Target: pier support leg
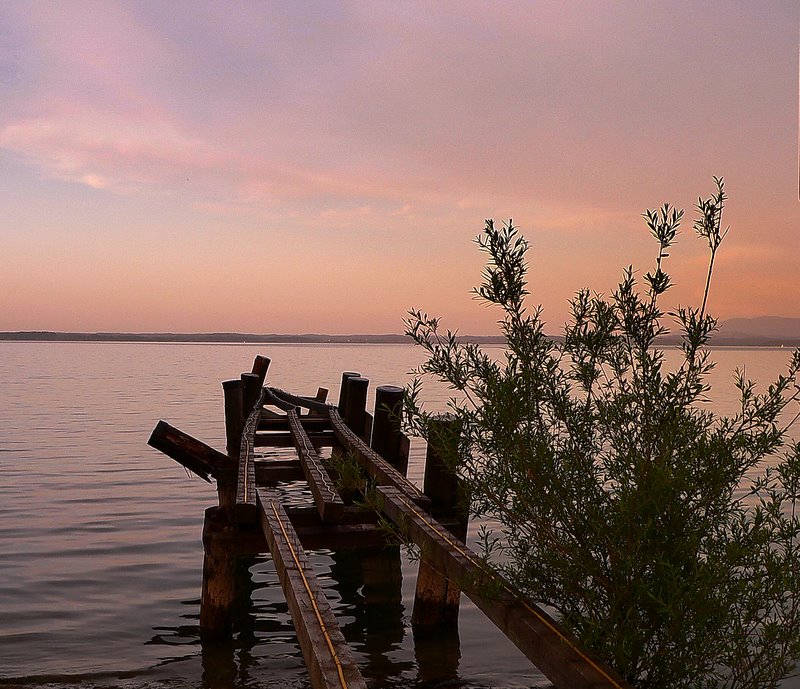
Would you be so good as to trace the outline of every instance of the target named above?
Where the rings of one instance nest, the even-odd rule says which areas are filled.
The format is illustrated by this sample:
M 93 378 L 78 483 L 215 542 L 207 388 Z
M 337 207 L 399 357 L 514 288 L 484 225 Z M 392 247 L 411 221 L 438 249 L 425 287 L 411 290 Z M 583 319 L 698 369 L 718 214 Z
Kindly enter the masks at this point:
M 362 439 L 368 440 L 371 427 L 368 429 L 369 417 L 366 411 L 366 404 L 369 380 L 360 376 L 356 376 L 347 378 L 346 387 L 346 395 L 343 412 L 339 410 L 342 417 L 349 428 Z
M 460 520 L 452 530 L 453 535 L 462 542 L 466 539 L 468 520 L 468 504 L 451 458 L 457 455 L 460 430 L 456 421 L 448 415 L 443 415 L 432 422 L 427 451 L 424 484 L 424 493 L 431 498 L 431 508 L 434 517 L 456 517 Z M 411 623 L 416 627 L 422 627 L 446 624 L 457 625 L 461 590 L 456 582 L 449 580 L 431 565 L 423 552 L 420 561 Z
M 399 387 L 390 385 L 383 385 L 376 388 L 375 404 L 373 418 L 372 436 L 370 446 L 405 477 L 407 473 L 408 454 L 403 443 L 402 424 L 402 413 L 403 389 Z
M 204 556 L 200 615 L 200 631 L 204 640 L 224 639 L 230 635 L 231 609 L 236 596 L 236 556 L 231 546 L 233 527 L 223 516 L 218 508 L 210 508 L 206 510 L 203 534 Z

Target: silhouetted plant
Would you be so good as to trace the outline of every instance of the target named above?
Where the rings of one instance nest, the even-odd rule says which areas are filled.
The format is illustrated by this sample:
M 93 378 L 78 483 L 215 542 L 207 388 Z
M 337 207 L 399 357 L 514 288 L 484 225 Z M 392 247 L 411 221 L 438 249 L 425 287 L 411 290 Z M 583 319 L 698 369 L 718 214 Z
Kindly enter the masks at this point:
M 800 653 L 800 514 L 800 447 L 786 433 L 797 418 L 783 419 L 789 405 L 797 404 L 800 349 L 794 353 L 785 373 L 760 394 L 742 371 L 735 372 L 742 405 L 735 417 L 720 417 L 702 405 L 709 390 L 707 377 L 714 364 L 706 347 L 718 323 L 706 311 L 715 257 L 727 231 L 721 228 L 726 198 L 722 179 L 714 178 L 715 193 L 698 201 L 695 233 L 709 245 L 709 264 L 701 307 L 682 307 L 666 315 L 658 303 L 671 284 L 664 265 L 684 214 L 667 204 L 642 216 L 659 246 L 655 266 L 639 286 L 630 266 L 610 298 L 581 289 L 571 301 L 571 318 L 560 342 L 545 335 L 540 310 L 526 311 L 528 244 L 510 222 L 498 229 L 490 219 L 476 242 L 489 258 L 476 296 L 503 311 L 499 324 L 507 345 L 500 362 L 475 345 L 459 343 L 452 331 L 440 332 L 439 320 L 411 310 L 406 331 L 428 354 L 418 373 L 447 381 L 458 393 L 449 405 L 463 427 L 458 468 L 471 488 L 474 512 L 499 520 L 505 552 L 494 565 L 528 597 L 556 608 L 564 625 L 640 689 L 684 687 L 771 688 L 792 669 Z M 676 321 L 681 335 L 680 364 L 670 369 L 655 339 L 664 334 L 667 315 Z M 407 389 L 406 404 L 412 430 L 426 435 L 428 416 L 420 403 L 420 379 Z

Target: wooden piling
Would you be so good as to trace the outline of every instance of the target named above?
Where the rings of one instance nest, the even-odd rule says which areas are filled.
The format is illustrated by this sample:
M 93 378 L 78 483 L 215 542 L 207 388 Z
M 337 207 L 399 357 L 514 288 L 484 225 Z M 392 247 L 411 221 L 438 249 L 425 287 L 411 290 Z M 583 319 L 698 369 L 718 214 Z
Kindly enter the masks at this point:
M 259 378 L 259 387 L 263 387 L 271 361 L 268 357 L 257 355 L 254 360 L 252 369 L 252 373 L 257 375 Z
M 342 414 L 346 403 L 347 393 L 347 384 L 349 379 L 353 377 L 360 377 L 361 373 L 350 371 L 342 372 L 341 382 L 337 407 Z
M 469 499 L 462 481 L 458 475 L 458 452 L 461 428 L 459 423 L 451 414 L 442 414 L 432 418 L 430 422 L 425 465 L 423 491 L 430 499 L 432 514 L 437 517 L 457 518 L 461 526 L 453 533 L 461 541 L 465 541 L 469 514 Z
M 256 373 L 241 373 L 242 397 L 242 410 L 243 418 L 246 419 L 253 409 L 260 395 L 262 385 L 260 376 Z
M 369 379 L 360 376 L 348 378 L 346 385 L 347 389 L 344 410 L 341 414 L 348 427 L 362 440 L 366 440 L 366 435 L 365 431 L 367 422 L 366 409 L 367 392 L 369 384 Z
M 456 421 L 449 415 L 442 415 L 432 420 L 427 449 L 423 492 L 431 499 L 431 513 L 438 517 L 456 517 L 457 521 L 452 533 L 460 541 L 465 541 L 468 522 L 468 507 L 452 458 L 457 455 L 460 429 Z M 418 626 L 457 625 L 461 589 L 456 582 L 450 579 L 439 569 L 434 566 L 428 554 L 423 550 L 419 565 L 411 624 Z
M 206 509 L 203 533 L 204 554 L 200 614 L 200 635 L 206 640 L 224 639 L 230 635 L 231 610 L 236 594 L 236 559 L 232 536 L 233 528 L 227 518 L 219 509 L 214 507 Z
M 407 474 L 408 455 L 403 453 L 402 439 L 403 435 L 401 430 L 402 416 L 403 389 L 399 387 L 390 385 L 383 385 L 376 388 L 376 393 L 371 441 L 370 446 L 382 457 L 403 475 Z
M 226 449 L 229 457 L 238 460 L 242 430 L 244 423 L 242 388 L 242 379 L 236 379 L 223 382 L 226 437 Z

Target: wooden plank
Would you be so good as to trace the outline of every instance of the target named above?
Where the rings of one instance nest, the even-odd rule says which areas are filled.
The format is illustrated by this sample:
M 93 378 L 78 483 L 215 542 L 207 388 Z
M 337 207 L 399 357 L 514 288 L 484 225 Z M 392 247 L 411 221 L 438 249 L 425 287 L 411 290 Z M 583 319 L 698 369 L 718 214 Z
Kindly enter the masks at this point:
M 255 459 L 255 472 L 256 480 L 259 485 L 264 484 L 273 484 L 284 481 L 299 481 L 305 478 L 299 459 Z
M 370 475 L 381 485 L 394 487 L 415 503 L 426 508 L 430 505 L 430 500 L 407 479 L 372 449 L 346 425 L 336 409 L 332 407 L 329 411 L 329 417 L 335 433 L 342 446 L 353 454 Z
M 258 432 L 255 436 L 254 441 L 256 447 L 293 447 L 293 439 L 290 433 L 288 432 Z M 332 446 L 339 443 L 334 433 L 326 431 L 317 433 L 307 433 L 314 446 L 320 447 Z
M 304 549 L 367 549 L 394 544 L 392 537 L 387 535 L 385 528 L 379 526 L 377 514 L 346 506 L 342 523 L 334 525 L 323 523 L 314 505 L 305 506 L 283 506 Z M 261 529 L 241 529 L 229 528 L 214 535 L 217 540 L 226 540 L 225 548 L 230 556 L 265 554 L 269 549 Z
M 240 449 L 235 511 L 234 512 L 236 523 L 255 523 L 257 519 L 257 502 L 254 453 L 256 431 L 261 415 L 261 409 L 265 396 L 265 387 L 261 392 L 243 427 Z
M 263 413 L 258 425 L 258 431 L 288 431 L 289 426 L 287 416 L 282 414 L 266 417 Z M 307 431 L 319 432 L 331 429 L 330 420 L 325 416 L 300 416 L 299 418 L 303 428 Z
M 298 454 L 303 471 L 311 489 L 315 504 L 323 521 L 335 523 L 340 520 L 345 504 L 336 489 L 308 435 L 301 424 L 300 419 L 296 411 L 292 410 L 286 413 L 291 434 Z
M 288 605 L 312 685 L 316 689 L 366 689 L 366 685 L 355 663 L 322 589 L 319 585 L 296 534 L 277 496 L 269 491 L 259 490 L 259 512 L 262 529 L 266 538 Z
M 210 482 L 209 476 L 217 478 L 221 472 L 232 471 L 235 466 L 227 455 L 220 452 L 165 422 L 161 419 L 154 429 L 148 441 L 149 445 L 167 455 L 204 480 Z
M 548 678 L 559 689 L 635 689 L 593 654 L 580 648 L 577 643 L 556 621 L 540 608 L 522 598 L 510 585 L 481 563 L 480 559 L 444 527 L 422 511 L 397 489 L 389 486 L 378 488 L 384 499 L 383 513 L 404 530 L 423 551 L 429 564 L 460 587 L 486 615 Z

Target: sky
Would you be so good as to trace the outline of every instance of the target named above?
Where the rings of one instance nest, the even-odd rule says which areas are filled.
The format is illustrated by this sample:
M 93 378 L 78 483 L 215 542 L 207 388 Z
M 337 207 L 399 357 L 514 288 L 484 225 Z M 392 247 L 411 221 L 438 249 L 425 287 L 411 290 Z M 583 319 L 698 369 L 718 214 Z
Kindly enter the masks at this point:
M 542 304 L 547 332 L 558 333 L 568 316 L 570 297 L 582 286 L 608 295 L 629 263 L 643 274 L 652 268 L 657 251 L 640 215 L 667 202 L 687 210 L 678 243 L 665 263 L 676 284 L 662 305 L 700 305 L 708 255 L 692 230 L 695 203 L 713 192 L 713 175 L 724 177 L 729 198 L 723 223 L 732 227 L 718 255 L 708 308 L 720 318 L 772 315 L 800 317 L 800 208 L 798 200 L 798 36 L 800 5 L 795 1 L 696 1 L 358 2 L 239 1 L 35 2 L 0 0 L 0 330 L 303 333 L 397 333 L 409 308 L 420 308 L 465 334 L 494 334 L 499 313 L 473 299 L 485 259 L 473 242 L 488 218 L 513 221 L 530 243 L 530 305 Z

